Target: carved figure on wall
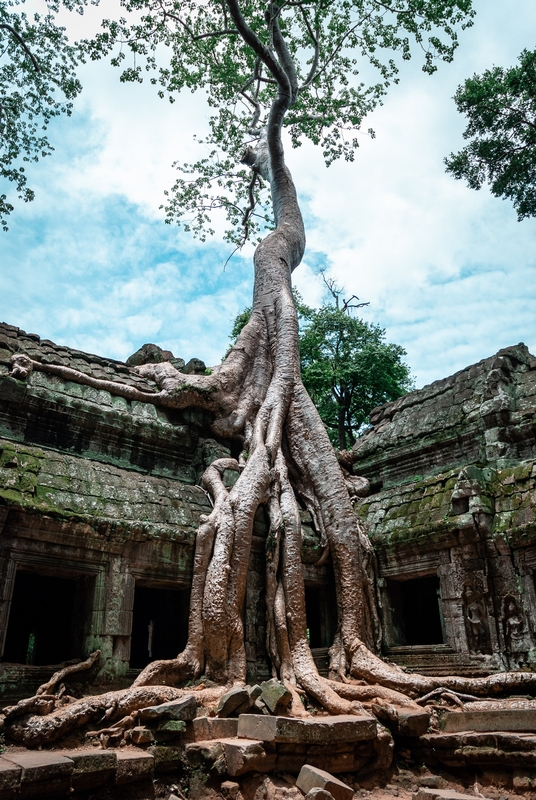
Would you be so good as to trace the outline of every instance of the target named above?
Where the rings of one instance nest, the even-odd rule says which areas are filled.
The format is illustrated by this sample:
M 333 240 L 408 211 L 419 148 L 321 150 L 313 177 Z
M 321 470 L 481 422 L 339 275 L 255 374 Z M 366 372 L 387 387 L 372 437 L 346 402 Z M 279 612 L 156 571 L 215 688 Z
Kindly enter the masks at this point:
M 487 614 L 484 601 L 481 593 L 478 593 L 472 583 L 466 583 L 463 590 L 463 604 L 464 618 L 469 649 L 471 653 L 491 654 L 491 646 Z
M 509 665 L 510 669 L 515 668 L 519 668 L 526 664 L 528 659 L 528 652 L 532 647 L 532 643 L 530 634 L 527 629 L 522 613 L 516 600 L 512 595 L 506 595 L 503 602 L 503 618 L 504 634 Z

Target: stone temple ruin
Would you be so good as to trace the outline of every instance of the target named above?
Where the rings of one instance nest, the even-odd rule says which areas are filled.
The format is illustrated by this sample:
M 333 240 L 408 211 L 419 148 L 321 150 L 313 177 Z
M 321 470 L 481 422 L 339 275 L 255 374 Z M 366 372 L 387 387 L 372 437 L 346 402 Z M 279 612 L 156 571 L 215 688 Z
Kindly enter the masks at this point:
M 100 661 L 87 677 L 89 693 L 127 686 L 149 661 L 175 657 L 186 642 L 192 562 L 199 514 L 210 513 L 210 500 L 197 481 L 213 459 L 235 454 L 231 441 L 216 441 L 210 431 L 210 414 L 199 410 L 174 411 L 127 399 L 46 372 L 47 365 L 70 367 L 94 377 L 151 390 L 156 387 L 133 370 L 135 364 L 167 359 L 186 372 L 204 371 L 205 365 L 193 358 L 188 364 L 148 344 L 125 364 L 60 346 L 4 323 L 0 327 L 0 692 L 2 707 L 32 695 L 62 665 L 101 650 Z M 370 481 L 370 494 L 355 503 L 376 550 L 384 658 L 420 674 L 480 676 L 503 670 L 536 670 L 536 360 L 522 343 L 373 411 L 370 430 L 355 444 L 353 471 Z M 275 771 L 298 773 L 305 763 L 337 773 L 357 773 L 380 758 L 371 746 L 370 723 L 362 720 L 360 734 L 329 731 L 330 757 L 319 753 L 324 740 L 310 733 L 288 733 L 279 716 L 267 717 L 268 734 L 244 733 L 246 723 L 237 719 L 196 721 L 186 714 L 176 732 L 189 725 L 190 763 L 212 767 L 224 751 L 192 745 L 225 738 L 229 797 L 238 797 L 237 776 Z M 478 722 L 478 703 L 467 703 L 462 714 L 450 715 L 442 730 L 409 725 L 391 731 L 411 763 L 500 774 L 504 785 L 527 789 L 536 773 L 536 708 L 528 700 L 523 709 L 500 709 L 501 722 Z M 323 550 L 308 513 L 303 512 L 303 563 L 310 644 L 321 675 L 329 673 L 329 652 L 337 624 L 332 565 L 318 562 Z M 249 686 L 261 685 L 272 677 L 265 646 L 264 547 L 267 529 L 262 507 L 257 514 L 247 589 L 245 631 Z M 184 762 L 184 747 L 162 747 L 163 735 L 155 748 L 136 754 L 138 774 L 123 751 L 110 753 L 101 773 L 127 785 L 135 773 L 142 782 L 156 767 L 171 769 Z M 56 756 L 70 762 L 52 788 L 25 778 L 24 757 L 12 755 L 12 771 L 0 762 L 0 798 L 20 796 L 53 796 L 58 786 L 84 791 L 85 783 L 73 783 L 78 768 L 75 756 Z M 13 354 L 25 354 L 44 365 L 25 380 L 10 373 Z M 388 769 L 393 754 L 388 747 L 379 760 Z M 241 749 L 231 741 L 256 742 Z

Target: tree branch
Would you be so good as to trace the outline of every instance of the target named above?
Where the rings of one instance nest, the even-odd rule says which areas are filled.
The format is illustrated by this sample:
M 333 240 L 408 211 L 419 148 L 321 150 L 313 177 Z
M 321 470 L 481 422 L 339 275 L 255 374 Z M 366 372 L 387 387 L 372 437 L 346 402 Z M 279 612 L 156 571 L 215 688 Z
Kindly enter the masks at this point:
M 18 32 L 10 25 L 6 23 L 0 23 L 0 28 L 7 30 L 11 33 L 21 46 L 27 55 L 31 60 L 33 65 L 36 72 L 40 72 L 40 68 L 37 60 L 28 47 Z

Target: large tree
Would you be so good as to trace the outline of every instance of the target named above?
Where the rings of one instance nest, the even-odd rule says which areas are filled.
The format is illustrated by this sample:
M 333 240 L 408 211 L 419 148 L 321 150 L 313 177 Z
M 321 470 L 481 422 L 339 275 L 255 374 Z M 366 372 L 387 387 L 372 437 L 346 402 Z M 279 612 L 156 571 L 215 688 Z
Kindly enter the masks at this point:
M 466 115 L 468 124 L 463 136 L 470 142 L 458 152 L 445 159 L 447 169 L 455 178 L 466 180 L 469 188 L 480 189 L 486 182 L 495 196 L 511 200 L 520 220 L 536 215 L 536 51 L 524 50 L 519 57 L 519 64 L 511 68 L 495 67 L 485 71 L 482 75 L 475 75 L 458 88 L 454 98 L 459 112 Z
M 156 77 L 165 90 L 204 89 L 213 114 L 209 136 L 212 152 L 180 180 L 168 207 L 170 216 L 188 215 L 191 229 L 201 232 L 215 206 L 223 207 L 242 231 L 231 235 L 239 244 L 259 221 L 253 211 L 266 188 L 266 204 L 260 216 L 272 214 L 272 228 L 255 250 L 252 315 L 223 363 L 207 375 L 183 375 L 169 363 L 144 365 L 138 370 L 156 381 L 161 391 L 152 394 L 89 377 L 65 367 L 40 364 L 16 355 L 13 373 L 22 377 L 34 367 L 135 399 L 174 408 L 198 406 L 214 413 L 213 434 L 240 442 L 240 459 L 218 459 L 206 470 L 202 482 L 215 501 L 211 514 L 202 518 L 197 535 L 187 647 L 176 659 L 154 662 L 143 670 L 124 701 L 112 698 L 75 703 L 48 716 L 22 721 L 20 740 L 36 744 L 92 717 L 88 709 L 110 704 L 110 715 L 147 701 L 150 685 L 169 696 L 169 686 L 204 673 L 221 684 L 246 681 L 246 662 L 242 616 L 255 512 L 263 503 L 271 520 L 266 546 L 266 593 L 268 649 L 273 671 L 294 693 L 293 713 L 304 714 L 298 690 L 305 691 L 332 713 L 353 713 L 362 707 L 355 701 L 381 697 L 411 702 L 394 692 L 423 693 L 441 686 L 486 694 L 495 685 L 531 685 L 532 673 L 473 679 L 409 675 L 374 656 L 380 634 L 373 584 L 371 544 L 356 521 L 345 479 L 324 426 L 301 380 L 297 317 L 290 277 L 302 259 L 306 237 L 293 180 L 285 159 L 282 133 L 285 126 L 294 145 L 306 137 L 322 146 L 328 163 L 339 155 L 352 158 L 361 118 L 380 98 L 395 74 L 394 53 L 409 59 L 412 41 L 425 56 L 424 69 L 433 72 L 435 55 L 450 61 L 456 44 L 456 28 L 471 22 L 471 0 L 313 0 L 291 0 L 263 5 L 250 0 L 127 0 L 126 12 L 137 12 L 134 26 L 112 21 L 94 47 L 96 57 L 121 38 L 152 67 L 152 49 L 165 42 L 172 48 L 171 64 Z M 319 675 L 308 644 L 301 553 L 300 511 L 309 509 L 316 529 L 331 554 L 337 594 L 338 629 L 331 651 L 331 670 L 345 680 L 350 675 L 374 686 L 331 681 Z M 358 61 L 367 59 L 379 71 L 380 81 L 369 87 L 357 83 Z M 230 490 L 223 478 L 226 469 L 239 474 Z M 126 74 L 136 78 L 139 65 Z

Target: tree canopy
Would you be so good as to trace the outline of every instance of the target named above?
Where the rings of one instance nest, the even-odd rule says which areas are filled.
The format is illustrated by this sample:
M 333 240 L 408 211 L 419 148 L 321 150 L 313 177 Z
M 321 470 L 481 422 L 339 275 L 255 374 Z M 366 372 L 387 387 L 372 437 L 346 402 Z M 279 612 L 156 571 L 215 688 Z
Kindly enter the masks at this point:
M 82 88 L 74 70 L 83 58 L 81 49 L 68 41 L 64 28 L 57 24 L 57 14 L 60 9 L 60 0 L 43 3 L 45 13 L 27 15 L 20 0 L 1 0 L 0 5 L 0 178 L 12 185 L 19 198 L 26 202 L 33 200 L 34 193 L 27 183 L 26 165 L 50 154 L 54 150 L 47 136 L 47 128 L 53 118 L 63 113 L 70 115 L 72 111 L 72 102 Z M 8 197 L 7 189 L 0 193 L 0 224 L 7 231 L 7 218 L 13 210 L 13 199 Z M 63 6 L 73 10 L 83 11 L 83 0 L 62 0 Z
M 457 31 L 472 24 L 472 0 L 394 0 L 390 4 L 377 0 L 288 0 L 273 2 L 207 0 L 201 3 L 190 0 L 125 0 L 125 18 L 103 21 L 104 31 L 83 45 L 93 59 L 112 53 L 112 64 L 121 68 L 121 81 L 142 81 L 146 75 L 162 96 L 172 100 L 181 89 L 204 92 L 212 112 L 207 136 L 201 141 L 206 154 L 194 164 L 177 164 L 180 174 L 165 203 L 166 221 L 177 222 L 202 239 L 214 232 L 214 212 L 221 209 L 227 217 L 227 239 L 238 246 L 273 225 L 270 192 L 263 177 L 243 164 L 244 147 L 272 122 L 285 127 L 295 148 L 307 139 L 322 148 L 326 165 L 341 157 L 353 160 L 362 120 L 381 101 L 390 83 L 399 79 L 396 58 L 408 60 L 414 50 L 424 55 L 423 70 L 433 74 L 438 60 L 450 61 L 458 44 Z M 162 64 L 162 45 L 168 46 L 169 62 Z M 274 99 L 285 94 L 285 108 L 274 105 Z
M 470 142 L 463 149 L 445 159 L 448 172 L 458 179 L 466 180 L 470 188 L 479 189 L 487 182 L 494 196 L 511 200 L 520 220 L 536 215 L 536 51 L 524 50 L 519 57 L 519 64 L 510 68 L 494 67 L 468 79 L 458 89 L 454 98 L 459 111 L 467 116 L 468 124 L 463 136 Z

